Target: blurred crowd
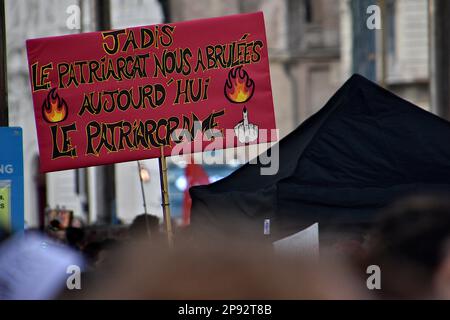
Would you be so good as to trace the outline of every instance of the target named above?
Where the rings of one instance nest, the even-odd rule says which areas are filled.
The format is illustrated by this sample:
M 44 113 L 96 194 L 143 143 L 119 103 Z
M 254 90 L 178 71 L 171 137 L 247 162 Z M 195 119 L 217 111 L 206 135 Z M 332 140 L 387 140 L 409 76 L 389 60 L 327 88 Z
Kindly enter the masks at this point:
M 87 263 L 82 274 L 82 290 L 70 290 L 62 288 L 58 299 L 450 299 L 450 202 L 446 197 L 422 196 L 402 200 L 381 211 L 371 230 L 361 237 L 336 236 L 328 243 L 320 243 L 320 259 L 309 259 L 293 254 L 275 252 L 271 243 L 250 240 L 242 241 L 232 237 L 212 238 L 193 232 L 189 226 L 175 230 L 173 246 L 169 245 L 162 223 L 157 217 L 150 214 L 139 215 L 120 235 L 114 238 L 93 239 L 87 235 L 86 228 L 70 226 L 63 230 L 57 221 L 52 221 L 46 231 L 47 235 L 82 253 Z M 372 265 L 379 270 L 380 285 L 371 286 L 374 274 Z M 3 240 L 8 238 L 3 232 Z

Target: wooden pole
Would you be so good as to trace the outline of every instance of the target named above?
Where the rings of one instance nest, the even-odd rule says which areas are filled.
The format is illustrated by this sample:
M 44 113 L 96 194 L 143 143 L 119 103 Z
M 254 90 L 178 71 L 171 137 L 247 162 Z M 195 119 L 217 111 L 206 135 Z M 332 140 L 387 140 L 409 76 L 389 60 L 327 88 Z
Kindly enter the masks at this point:
M 143 168 L 140 161 L 137 161 L 138 167 L 138 173 L 140 182 L 142 198 L 143 201 L 144 213 L 146 228 L 147 235 L 150 241 L 151 237 L 151 233 L 148 218 L 148 214 L 146 200 L 142 174 L 141 173 Z
M 168 186 L 167 169 L 167 165 L 166 158 L 164 154 L 164 148 L 165 147 L 161 146 L 161 156 L 159 159 L 160 178 L 162 203 L 163 213 L 166 230 L 169 246 L 171 249 L 173 246 L 173 237 L 171 221 L 170 208 L 169 199 Z
M 140 180 L 141 191 L 143 203 L 144 210 L 144 214 L 146 214 L 148 213 L 147 209 L 145 193 L 144 188 L 143 179 L 141 173 L 142 169 L 142 166 L 140 162 L 141 161 L 137 161 L 138 167 L 139 180 Z

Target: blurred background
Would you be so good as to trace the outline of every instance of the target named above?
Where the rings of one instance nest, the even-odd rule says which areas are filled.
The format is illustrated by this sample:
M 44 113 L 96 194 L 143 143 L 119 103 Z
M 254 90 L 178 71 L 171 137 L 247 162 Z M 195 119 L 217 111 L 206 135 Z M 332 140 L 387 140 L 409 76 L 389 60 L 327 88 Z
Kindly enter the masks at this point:
M 266 28 L 269 47 L 271 77 L 277 125 L 281 138 L 289 133 L 304 120 L 321 108 L 351 74 L 359 73 L 423 108 L 446 118 L 450 118 L 450 100 L 448 87 L 450 82 L 450 47 L 448 39 L 450 28 L 450 1 L 444 0 L 200 0 L 0 0 L 1 34 L 6 44 L 0 51 L 0 58 L 6 61 L 7 70 L 0 70 L 1 78 L 0 97 L 7 100 L 8 109 L 1 110 L 3 115 L 7 114 L 10 126 L 22 126 L 24 137 L 25 219 L 28 228 L 44 228 L 52 209 L 63 208 L 73 212 L 75 218 L 84 225 L 110 227 L 130 223 L 137 214 L 143 213 L 141 190 L 138 175 L 142 177 L 149 212 L 162 218 L 158 160 L 144 160 L 139 166 L 134 162 L 45 174 L 39 173 L 39 158 L 26 58 L 25 39 L 204 18 L 247 12 L 264 11 Z M 183 218 L 183 205 L 185 193 L 190 184 L 184 159 L 171 159 L 169 166 L 169 183 L 173 218 L 180 224 L 187 223 Z M 205 166 L 203 183 L 217 180 L 229 174 L 241 164 L 242 158 L 239 149 L 230 164 Z M 375 13 L 366 11 L 372 5 L 377 5 L 381 25 L 379 29 L 368 28 L 367 21 Z M 74 8 L 80 12 L 80 29 L 69 29 L 66 23 Z

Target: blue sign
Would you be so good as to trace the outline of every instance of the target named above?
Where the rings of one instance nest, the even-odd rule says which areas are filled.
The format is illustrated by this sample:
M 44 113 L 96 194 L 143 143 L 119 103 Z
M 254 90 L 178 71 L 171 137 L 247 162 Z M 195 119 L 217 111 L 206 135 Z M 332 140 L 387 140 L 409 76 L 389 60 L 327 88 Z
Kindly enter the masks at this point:
M 23 168 L 23 150 L 22 129 L 17 127 L 0 127 L 0 216 L 0 228 L 14 232 L 24 230 L 24 191 Z

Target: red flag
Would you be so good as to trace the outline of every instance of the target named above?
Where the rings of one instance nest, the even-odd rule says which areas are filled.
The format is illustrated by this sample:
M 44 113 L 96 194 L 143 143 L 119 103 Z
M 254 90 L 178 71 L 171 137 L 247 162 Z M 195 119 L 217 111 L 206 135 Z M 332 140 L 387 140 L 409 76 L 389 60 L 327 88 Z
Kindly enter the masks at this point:
M 210 184 L 209 178 L 207 174 L 201 165 L 195 164 L 188 164 L 185 169 L 185 175 L 187 182 L 187 186 L 184 192 L 183 209 L 183 225 L 185 226 L 190 224 L 190 214 L 192 202 L 189 192 L 189 188 L 194 186 L 201 185 Z

